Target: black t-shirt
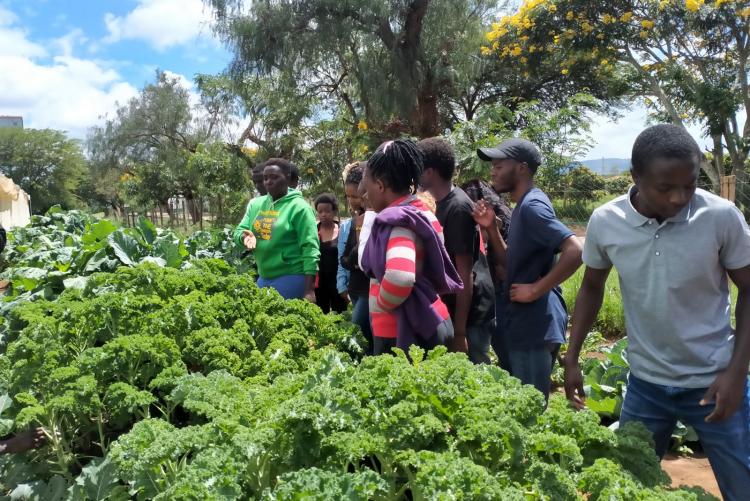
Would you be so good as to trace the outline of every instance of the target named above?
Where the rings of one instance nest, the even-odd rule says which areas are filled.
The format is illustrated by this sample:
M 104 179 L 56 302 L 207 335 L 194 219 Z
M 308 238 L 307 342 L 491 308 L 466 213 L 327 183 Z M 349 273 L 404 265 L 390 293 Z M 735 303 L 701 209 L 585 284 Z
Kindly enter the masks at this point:
M 456 261 L 455 256 L 462 254 L 471 255 L 473 260 L 473 296 L 467 326 L 480 325 L 490 321 L 495 318 L 495 296 L 493 282 L 484 250 L 480 248 L 481 244 L 479 229 L 472 215 L 474 204 L 465 192 L 460 187 L 455 187 L 448 195 L 437 203 L 436 215 L 443 228 L 446 249 L 455 266 Z M 455 310 L 456 298 L 455 294 L 441 296 L 448 308 L 453 319 L 455 319 Z
M 320 249 L 319 272 L 320 275 L 335 275 L 338 268 L 338 237 L 326 242 L 320 242 Z M 318 230 L 320 233 L 320 222 L 318 225 Z M 333 223 L 337 225 L 338 227 L 338 223 Z
M 367 296 L 369 293 L 370 280 L 368 276 L 364 274 L 358 265 L 358 245 L 357 232 L 353 221 L 345 247 L 344 252 L 340 259 L 341 266 L 350 271 L 348 287 L 348 293 L 352 296 Z

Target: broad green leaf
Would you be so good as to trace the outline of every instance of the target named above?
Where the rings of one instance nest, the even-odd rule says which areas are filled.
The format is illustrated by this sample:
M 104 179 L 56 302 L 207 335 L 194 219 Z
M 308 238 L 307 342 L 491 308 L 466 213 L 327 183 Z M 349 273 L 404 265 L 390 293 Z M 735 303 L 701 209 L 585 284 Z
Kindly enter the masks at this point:
M 154 264 L 160 267 L 162 267 L 166 266 L 166 262 L 163 258 L 159 257 L 151 256 L 146 256 L 137 264 L 149 263 Z
M 164 259 L 167 267 L 174 268 L 180 268 L 184 259 L 188 254 L 187 250 L 181 240 L 175 239 L 166 235 L 162 235 L 154 243 L 152 251 L 153 255 Z
M 89 278 L 88 276 L 77 276 L 67 279 L 63 280 L 63 282 L 65 289 L 79 289 L 84 290 L 88 282 Z
M 89 231 L 83 235 L 82 240 L 84 244 L 92 244 L 98 241 L 104 240 L 117 229 L 116 225 L 109 220 L 103 219 L 90 226 Z
M 12 431 L 14 423 L 13 419 L 4 418 L 0 418 L 0 436 L 4 436 L 8 434 Z M 12 400 L 7 393 L 0 397 L 0 416 L 13 404 Z
M 599 414 L 604 414 L 610 416 L 615 416 L 615 413 L 618 408 L 618 398 L 607 398 L 599 400 L 590 398 L 586 400 L 586 406 L 593 411 Z
M 92 255 L 88 261 L 83 271 L 84 274 L 89 274 L 100 271 L 110 271 L 116 267 L 119 263 L 119 261 L 115 259 L 111 259 L 108 254 L 108 248 L 102 248 Z
M 38 287 L 43 282 L 47 275 L 47 271 L 40 268 L 17 268 L 14 273 L 14 276 L 12 280 L 14 287 L 20 286 L 28 291 L 32 291 Z
M 40 481 L 18 485 L 10 494 L 10 500 L 38 501 L 61 501 L 67 499 L 67 494 L 68 486 L 64 478 L 58 475 L 54 475 L 48 482 Z
M 98 458 L 94 458 L 87 466 L 83 468 L 80 475 L 76 478 L 75 483 L 69 490 L 70 495 L 70 499 L 85 499 L 88 501 L 98 501 L 118 499 L 130 499 L 124 486 L 119 485 L 119 480 L 115 466 L 109 459 Z
M 139 261 L 140 255 L 140 249 L 137 241 L 132 236 L 128 235 L 121 229 L 114 232 L 108 237 L 108 241 L 115 253 L 118 259 L 124 264 L 130 266 L 134 266 Z
M 151 244 L 155 241 L 158 233 L 156 228 L 152 221 L 147 218 L 141 215 L 138 220 L 137 227 L 146 243 Z

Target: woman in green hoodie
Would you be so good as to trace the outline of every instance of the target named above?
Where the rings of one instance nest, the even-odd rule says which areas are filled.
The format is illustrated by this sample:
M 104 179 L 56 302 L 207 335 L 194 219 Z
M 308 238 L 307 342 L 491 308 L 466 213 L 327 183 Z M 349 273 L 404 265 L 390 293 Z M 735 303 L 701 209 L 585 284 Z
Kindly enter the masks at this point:
M 255 198 L 249 203 L 245 216 L 233 234 L 235 242 L 253 252 L 258 269 L 260 287 L 274 287 L 285 299 L 302 298 L 315 303 L 314 287 L 320 253 L 316 219 L 311 207 L 297 190 L 289 188 L 290 174 L 295 167 L 287 159 L 271 158 L 265 162 L 263 173 L 263 183 L 267 191 L 267 195 Z

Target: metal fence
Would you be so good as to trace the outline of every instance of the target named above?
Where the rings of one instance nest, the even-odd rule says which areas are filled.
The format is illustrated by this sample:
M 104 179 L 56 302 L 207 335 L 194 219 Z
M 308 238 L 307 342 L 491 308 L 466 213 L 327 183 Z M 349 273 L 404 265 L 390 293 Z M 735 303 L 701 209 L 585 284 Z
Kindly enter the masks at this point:
M 572 189 L 568 188 L 560 189 L 544 189 L 552 201 L 558 218 L 577 232 L 583 232 L 594 209 L 615 198 L 625 193 L 627 188 L 622 186 L 607 186 L 603 189 L 598 185 L 585 189 Z M 737 181 L 732 177 L 727 176 L 723 181 L 721 186 L 713 186 L 707 182 L 699 182 L 699 187 L 734 202 L 743 214 L 746 220 L 750 223 L 750 181 Z

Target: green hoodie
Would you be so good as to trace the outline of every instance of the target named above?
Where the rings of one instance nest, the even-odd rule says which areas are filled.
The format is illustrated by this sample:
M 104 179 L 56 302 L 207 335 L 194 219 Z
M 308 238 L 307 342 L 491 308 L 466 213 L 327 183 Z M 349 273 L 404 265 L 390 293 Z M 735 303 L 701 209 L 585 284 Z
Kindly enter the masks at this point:
M 290 188 L 287 194 L 274 202 L 270 195 L 254 198 L 248 205 L 245 216 L 234 232 L 233 237 L 237 245 L 243 246 L 243 230 L 251 230 L 256 238 L 256 248 L 254 254 L 260 278 L 271 279 L 286 275 L 313 275 L 317 274 L 320 251 L 316 219 L 312 208 L 304 199 L 299 191 Z

